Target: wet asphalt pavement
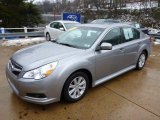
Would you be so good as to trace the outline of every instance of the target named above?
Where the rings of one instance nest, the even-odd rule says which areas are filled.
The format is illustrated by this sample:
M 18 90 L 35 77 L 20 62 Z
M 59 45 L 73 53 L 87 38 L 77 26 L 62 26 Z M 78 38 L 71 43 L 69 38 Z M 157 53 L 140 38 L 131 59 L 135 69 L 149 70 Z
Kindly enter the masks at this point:
M 153 53 L 148 60 L 146 65 L 143 70 L 139 71 L 133 70 L 94 88 L 91 88 L 83 99 L 77 103 L 69 104 L 62 102 L 55 103 L 44 106 L 37 105 L 25 102 L 17 97 L 17 96 L 13 94 L 6 80 L 5 73 L 5 66 L 11 55 L 21 47 L 0 47 L 0 120 L 160 120 L 160 44 L 153 47 Z

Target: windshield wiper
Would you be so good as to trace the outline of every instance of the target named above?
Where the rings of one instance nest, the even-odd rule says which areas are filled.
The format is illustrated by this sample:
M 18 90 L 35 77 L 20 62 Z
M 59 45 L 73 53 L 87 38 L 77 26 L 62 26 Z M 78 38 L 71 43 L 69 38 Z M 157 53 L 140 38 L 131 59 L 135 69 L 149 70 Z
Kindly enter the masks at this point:
M 55 40 L 51 42 L 53 42 L 54 43 L 67 46 L 70 47 L 72 47 L 82 49 L 81 47 L 73 45 L 66 43 L 62 43 Z
M 56 43 L 67 46 L 77 48 L 76 46 L 65 43 L 61 43 L 57 42 Z

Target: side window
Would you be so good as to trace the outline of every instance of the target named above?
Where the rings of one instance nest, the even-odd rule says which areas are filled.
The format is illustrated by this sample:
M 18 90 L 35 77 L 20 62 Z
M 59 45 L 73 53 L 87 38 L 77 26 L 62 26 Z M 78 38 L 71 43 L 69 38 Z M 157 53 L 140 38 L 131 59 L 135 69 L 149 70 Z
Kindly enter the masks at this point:
M 58 22 L 54 22 L 50 24 L 50 27 L 57 29 L 63 28 L 64 30 L 64 25 L 63 27 L 62 23 Z
M 53 28 L 54 26 L 54 22 L 50 24 L 50 27 Z
M 133 34 L 134 39 L 140 39 L 140 32 L 137 30 L 132 28 Z
M 58 29 L 63 28 L 65 27 L 61 24 L 63 23 L 59 23 L 59 28 Z
M 124 36 L 124 41 L 122 42 L 127 42 L 137 39 L 141 38 L 140 37 L 140 32 L 133 28 L 125 27 L 127 28 L 122 28 L 122 29 Z
M 54 22 L 50 24 L 50 27 L 57 29 L 59 29 L 59 22 Z
M 111 43 L 113 46 L 116 45 L 120 44 L 121 39 L 121 35 L 120 28 L 115 28 L 111 30 L 110 30 L 104 38 L 103 41 L 106 41 L 107 43 Z

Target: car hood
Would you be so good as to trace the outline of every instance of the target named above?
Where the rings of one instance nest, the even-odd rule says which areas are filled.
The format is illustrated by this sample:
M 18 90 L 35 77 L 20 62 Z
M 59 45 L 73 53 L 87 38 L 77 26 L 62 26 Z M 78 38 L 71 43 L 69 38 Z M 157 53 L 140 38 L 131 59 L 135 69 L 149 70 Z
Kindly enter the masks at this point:
M 13 55 L 11 59 L 23 67 L 23 69 L 27 70 L 29 69 L 33 69 L 40 66 L 47 64 L 51 62 L 57 61 L 61 59 L 75 55 L 76 55 L 80 52 L 85 51 L 81 49 L 78 49 L 62 45 L 57 44 L 52 42 L 46 42 L 41 44 L 40 44 L 25 48 L 18 51 Z

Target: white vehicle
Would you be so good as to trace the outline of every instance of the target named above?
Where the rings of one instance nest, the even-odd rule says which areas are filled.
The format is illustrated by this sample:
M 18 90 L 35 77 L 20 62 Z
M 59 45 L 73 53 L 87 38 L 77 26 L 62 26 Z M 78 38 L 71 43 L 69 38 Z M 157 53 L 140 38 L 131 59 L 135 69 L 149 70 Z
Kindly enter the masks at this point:
M 54 21 L 47 25 L 44 31 L 45 36 L 47 41 L 53 40 L 56 39 L 59 35 L 65 31 L 66 31 L 74 27 L 75 27 L 81 23 L 73 21 L 60 20 L 58 21 Z
M 150 28 L 149 31 L 149 35 L 155 38 L 155 41 L 160 42 L 160 29 L 156 29 Z

